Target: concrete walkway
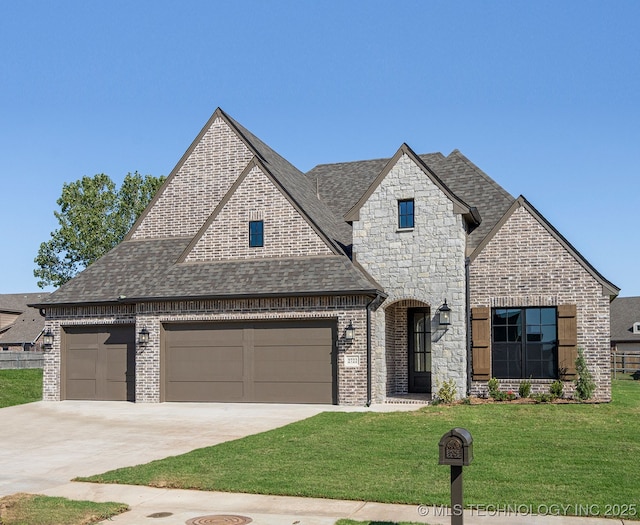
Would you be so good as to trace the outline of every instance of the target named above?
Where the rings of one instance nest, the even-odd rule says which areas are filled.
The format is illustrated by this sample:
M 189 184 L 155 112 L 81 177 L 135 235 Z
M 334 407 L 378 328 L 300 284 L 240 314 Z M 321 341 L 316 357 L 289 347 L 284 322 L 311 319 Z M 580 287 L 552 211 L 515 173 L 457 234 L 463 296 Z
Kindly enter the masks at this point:
M 366 502 L 290 497 L 167 489 L 134 486 L 81 483 L 72 483 L 42 492 L 47 495 L 66 497 L 72 499 L 98 501 L 115 501 L 129 504 L 131 510 L 104 522 L 104 524 L 133 525 L 182 525 L 195 518 L 209 516 L 244 516 L 252 519 L 252 525 L 333 525 L 339 518 L 348 518 L 361 521 L 372 520 L 383 522 L 409 521 L 434 525 L 450 525 L 450 519 L 441 508 L 385 504 Z M 613 525 L 633 522 L 628 521 L 583 517 L 533 515 L 523 508 L 518 512 L 500 516 L 496 514 L 495 509 L 476 509 L 465 511 L 464 521 L 466 525 Z M 205 521 L 217 525 L 238 523 L 238 521 Z

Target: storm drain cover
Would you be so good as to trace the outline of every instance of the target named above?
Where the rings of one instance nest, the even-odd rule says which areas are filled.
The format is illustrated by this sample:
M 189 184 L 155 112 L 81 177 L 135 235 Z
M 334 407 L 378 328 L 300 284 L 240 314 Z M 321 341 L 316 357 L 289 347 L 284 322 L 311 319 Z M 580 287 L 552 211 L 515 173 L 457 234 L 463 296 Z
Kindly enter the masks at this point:
M 191 519 L 186 522 L 186 525 L 243 525 L 251 523 L 253 520 L 248 517 L 237 515 L 209 515 Z

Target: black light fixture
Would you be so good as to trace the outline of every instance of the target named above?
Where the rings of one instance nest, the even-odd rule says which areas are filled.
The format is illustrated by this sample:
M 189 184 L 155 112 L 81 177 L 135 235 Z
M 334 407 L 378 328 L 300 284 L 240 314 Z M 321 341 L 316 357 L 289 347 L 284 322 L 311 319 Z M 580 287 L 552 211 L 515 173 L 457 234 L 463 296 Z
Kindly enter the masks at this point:
M 43 334 L 43 348 L 44 352 L 51 352 L 53 345 L 54 340 L 54 336 L 50 329 L 46 329 L 48 330 Z
M 450 316 L 451 310 L 447 304 L 446 298 L 443 303 L 438 310 L 439 314 L 439 324 L 442 326 L 449 326 L 451 323 Z
M 145 346 L 149 341 L 149 332 L 146 328 L 142 328 L 139 333 L 139 344 L 143 346 Z
M 345 341 L 350 342 L 352 342 L 354 338 L 355 333 L 355 329 L 351 321 L 350 321 L 348 326 L 346 328 L 344 334 Z

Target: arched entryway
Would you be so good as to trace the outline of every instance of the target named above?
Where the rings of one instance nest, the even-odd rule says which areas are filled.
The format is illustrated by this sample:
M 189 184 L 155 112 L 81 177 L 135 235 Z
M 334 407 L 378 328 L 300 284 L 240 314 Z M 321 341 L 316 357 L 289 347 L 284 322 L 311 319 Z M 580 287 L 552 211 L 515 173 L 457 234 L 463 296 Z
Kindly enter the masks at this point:
M 431 369 L 432 371 L 431 354 L 432 328 L 432 308 L 426 303 L 413 299 L 399 300 L 385 308 L 385 337 L 387 384 L 387 396 L 410 394 L 431 394 L 432 388 Z

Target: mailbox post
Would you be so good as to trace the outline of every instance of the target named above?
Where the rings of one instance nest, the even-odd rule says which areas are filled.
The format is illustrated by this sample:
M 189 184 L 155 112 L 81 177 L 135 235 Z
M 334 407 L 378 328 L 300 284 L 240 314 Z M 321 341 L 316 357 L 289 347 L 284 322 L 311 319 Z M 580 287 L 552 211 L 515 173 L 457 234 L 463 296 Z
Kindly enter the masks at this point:
M 439 464 L 451 466 L 451 525 L 463 525 L 463 466 L 469 465 L 473 459 L 473 439 L 470 433 L 465 428 L 454 428 L 441 437 L 439 444 Z

